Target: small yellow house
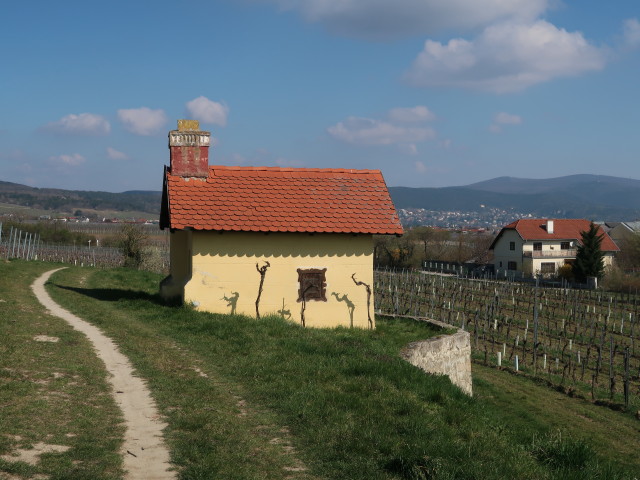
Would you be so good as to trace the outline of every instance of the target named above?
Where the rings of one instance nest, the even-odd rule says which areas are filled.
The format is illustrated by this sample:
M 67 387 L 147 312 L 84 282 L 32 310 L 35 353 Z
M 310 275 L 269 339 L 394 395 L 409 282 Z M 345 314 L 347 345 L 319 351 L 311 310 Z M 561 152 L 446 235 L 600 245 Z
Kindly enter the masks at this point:
M 380 171 L 364 170 L 208 166 L 209 132 L 200 131 L 196 121 L 178 121 L 178 130 L 169 132 L 170 166 L 165 168 L 160 227 L 170 229 L 170 275 L 161 282 L 160 291 L 163 298 L 191 303 L 199 310 L 214 312 L 260 316 L 275 314 L 310 327 L 333 327 L 338 325 L 374 329 L 373 300 L 373 234 L 403 234 L 402 228 Z

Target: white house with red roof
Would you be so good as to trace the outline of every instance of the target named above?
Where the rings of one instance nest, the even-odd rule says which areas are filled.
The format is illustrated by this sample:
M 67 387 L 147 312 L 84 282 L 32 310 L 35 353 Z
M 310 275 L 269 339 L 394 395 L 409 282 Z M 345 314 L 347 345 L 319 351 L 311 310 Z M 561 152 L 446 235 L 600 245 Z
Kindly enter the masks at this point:
M 191 303 L 199 310 L 255 316 L 275 314 L 307 326 L 343 326 L 373 328 L 373 234 L 401 235 L 403 231 L 382 175 L 378 170 L 323 169 L 208 166 L 209 132 L 200 131 L 196 121 L 178 121 L 178 130 L 169 132 L 170 166 L 165 168 L 160 225 L 161 229 L 170 229 L 170 275 L 162 281 L 160 289 L 162 297 Z
M 589 230 L 591 221 L 582 219 L 522 219 L 513 222 L 502 228 L 490 247 L 494 254 L 494 265 L 496 273 L 509 273 L 528 276 L 541 274 L 547 276 L 553 276 L 557 274 L 559 268 L 575 261 L 578 246 L 581 245 L 582 232 Z M 599 233 L 603 236 L 601 249 L 604 253 L 604 261 L 605 267 L 612 265 L 614 255 L 619 249 L 602 227 L 598 227 Z

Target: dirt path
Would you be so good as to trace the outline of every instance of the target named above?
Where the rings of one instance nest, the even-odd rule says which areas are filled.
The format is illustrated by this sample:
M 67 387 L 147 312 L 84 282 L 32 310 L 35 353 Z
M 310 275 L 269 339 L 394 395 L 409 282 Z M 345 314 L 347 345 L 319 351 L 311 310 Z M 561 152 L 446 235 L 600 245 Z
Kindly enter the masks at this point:
M 96 327 L 67 311 L 54 302 L 45 290 L 44 285 L 51 275 L 61 269 L 56 269 L 45 273 L 32 284 L 32 290 L 40 302 L 48 309 L 50 313 L 67 321 L 72 327 L 86 335 L 93 345 L 99 358 L 103 361 L 110 376 L 109 380 L 112 386 L 112 393 L 123 414 L 126 428 L 124 443 L 122 449 L 124 467 L 127 473 L 125 478 L 129 480 L 143 479 L 147 480 L 174 479 L 176 474 L 167 470 L 171 466 L 169 462 L 169 453 L 162 436 L 162 430 L 166 425 L 162 421 L 148 390 L 143 380 L 135 375 L 129 360 L 120 352 L 117 346 Z

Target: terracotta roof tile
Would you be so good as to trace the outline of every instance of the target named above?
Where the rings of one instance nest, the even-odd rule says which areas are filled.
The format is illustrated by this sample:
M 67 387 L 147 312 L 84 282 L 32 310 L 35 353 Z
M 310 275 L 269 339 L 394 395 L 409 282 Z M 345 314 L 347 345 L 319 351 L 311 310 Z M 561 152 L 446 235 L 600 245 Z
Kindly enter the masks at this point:
M 380 171 L 375 170 L 319 169 L 301 169 L 266 167 L 235 167 L 211 166 L 206 181 L 198 179 L 187 179 L 173 175 L 167 170 L 166 185 L 168 196 L 169 227 L 181 229 L 189 227 L 200 230 L 279 231 L 300 232 L 332 232 L 382 234 L 403 234 L 402 228 Z

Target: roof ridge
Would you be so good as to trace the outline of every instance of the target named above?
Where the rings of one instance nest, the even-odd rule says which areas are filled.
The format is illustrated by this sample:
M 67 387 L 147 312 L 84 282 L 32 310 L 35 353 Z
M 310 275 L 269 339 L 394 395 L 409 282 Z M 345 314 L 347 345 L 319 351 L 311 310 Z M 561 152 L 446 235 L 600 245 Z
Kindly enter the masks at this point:
M 378 169 L 355 169 L 333 168 L 314 168 L 292 167 L 260 166 L 238 166 L 216 165 L 210 165 L 208 170 L 225 170 L 248 171 L 263 171 L 286 172 L 298 172 L 321 173 L 338 173 L 361 174 L 377 174 L 382 172 Z

